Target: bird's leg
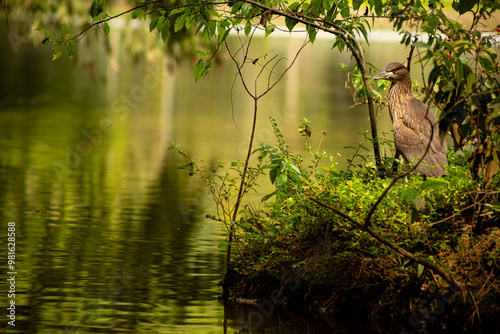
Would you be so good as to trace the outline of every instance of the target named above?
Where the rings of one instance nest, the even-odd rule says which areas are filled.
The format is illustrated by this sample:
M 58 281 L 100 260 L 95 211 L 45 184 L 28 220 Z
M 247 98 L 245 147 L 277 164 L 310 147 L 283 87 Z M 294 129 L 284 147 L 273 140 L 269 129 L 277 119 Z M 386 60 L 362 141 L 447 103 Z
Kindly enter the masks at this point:
M 398 166 L 398 160 L 400 157 L 400 153 L 397 151 L 396 151 L 394 159 L 392 166 L 392 170 L 393 174 L 397 174 Z

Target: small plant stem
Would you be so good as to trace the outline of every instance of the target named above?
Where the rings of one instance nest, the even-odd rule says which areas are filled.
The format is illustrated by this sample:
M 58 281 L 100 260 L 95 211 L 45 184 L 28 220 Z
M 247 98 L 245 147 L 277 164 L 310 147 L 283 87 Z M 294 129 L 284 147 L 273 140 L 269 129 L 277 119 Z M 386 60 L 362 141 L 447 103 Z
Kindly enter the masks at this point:
M 232 221 L 236 221 L 238 210 L 240 206 L 244 191 L 245 185 L 245 181 L 251 155 L 256 126 L 257 119 L 258 105 L 258 97 L 254 97 L 254 110 L 252 128 L 249 145 L 248 146 L 247 154 L 242 175 L 237 197 L 235 205 L 234 205 Z M 233 238 L 234 230 L 234 226 L 232 223 L 231 225 L 228 237 L 228 244 L 226 258 L 226 270 L 228 270 L 231 257 L 231 243 Z

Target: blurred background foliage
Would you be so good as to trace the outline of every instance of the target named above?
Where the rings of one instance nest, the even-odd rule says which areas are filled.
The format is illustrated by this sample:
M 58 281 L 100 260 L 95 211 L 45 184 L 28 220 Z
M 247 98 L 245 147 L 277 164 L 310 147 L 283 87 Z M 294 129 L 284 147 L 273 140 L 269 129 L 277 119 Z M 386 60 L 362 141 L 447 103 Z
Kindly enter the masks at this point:
M 384 28 L 392 29 L 402 35 L 401 43 L 411 50 L 408 65 L 420 66 L 427 75 L 417 93 L 426 102 L 435 106 L 441 115 L 441 129 L 452 134 L 455 150 L 473 150 L 469 161 L 471 177 L 481 181 L 482 187 L 487 187 L 500 168 L 500 109 L 498 49 L 500 27 L 496 14 L 500 6 L 497 1 L 462 0 L 456 1 L 375 1 L 324 1 L 314 0 L 301 2 L 264 0 L 255 2 L 248 0 L 226 2 L 212 1 L 113 1 L 96 0 L 75 2 L 37 1 L 4 1 L 6 17 L 21 24 L 9 25 L 11 42 L 28 34 L 18 34 L 16 29 L 28 29 L 33 40 L 53 45 L 54 58 L 60 57 L 64 47 L 71 58 L 74 54 L 75 43 L 82 39 L 91 23 L 106 36 L 112 30 L 111 21 L 118 19 L 131 24 L 130 19 L 146 20 L 150 31 L 158 34 L 165 43 L 167 52 L 177 60 L 200 58 L 193 70 L 196 80 L 207 74 L 212 67 L 213 60 L 231 31 L 241 31 L 248 35 L 255 29 L 260 29 L 267 36 L 278 30 L 295 30 L 298 23 L 306 28 L 309 39 L 313 43 L 319 30 L 334 32 L 333 47 L 341 51 L 348 50 L 364 62 L 363 46 L 354 39 L 359 38 L 369 43 L 369 30 Z M 368 87 L 365 64 L 359 62 L 351 77 L 358 75 L 359 80 L 355 98 L 358 103 L 366 103 L 373 108 L 372 91 L 386 88 L 380 86 Z M 378 136 L 376 128 L 372 128 L 376 161 L 379 165 Z M 131 50 L 145 43 L 134 43 L 134 39 L 146 38 L 142 34 L 129 38 Z M 42 28 L 46 38 L 32 28 Z

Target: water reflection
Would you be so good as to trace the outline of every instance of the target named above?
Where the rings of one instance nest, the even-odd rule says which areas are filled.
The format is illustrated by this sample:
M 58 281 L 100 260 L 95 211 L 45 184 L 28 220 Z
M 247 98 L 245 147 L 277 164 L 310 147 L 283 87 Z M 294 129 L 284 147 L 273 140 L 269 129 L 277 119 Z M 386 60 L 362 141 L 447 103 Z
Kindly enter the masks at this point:
M 223 237 L 219 223 L 205 219 L 204 215 L 214 210 L 200 181 L 175 168 L 180 158 L 172 152 L 167 153 L 166 146 L 173 141 L 183 145 L 193 156 L 206 162 L 241 160 L 247 143 L 253 106 L 238 84 L 230 95 L 235 72 L 230 62 L 217 68 L 209 77 L 194 85 L 190 63 L 169 73 L 161 56 L 136 62 L 114 48 L 110 57 L 104 57 L 98 43 L 83 50 L 75 63 L 62 59 L 52 63 L 50 50 L 25 46 L 14 51 L 3 37 L 0 58 L 5 70 L 0 79 L 0 211 L 3 239 L 8 221 L 17 222 L 16 265 L 18 273 L 16 284 L 16 327 L 7 329 L 13 333 L 223 333 L 224 310 L 216 298 L 220 293 L 218 283 L 224 272 L 224 251 L 216 247 Z M 362 107 L 346 111 L 351 102 L 336 66 L 337 62 L 350 62 L 349 56 L 332 53 L 329 41 L 320 41 L 303 52 L 294 68 L 261 104 L 256 142 L 273 140 L 268 118 L 275 117 L 292 147 L 299 149 L 305 142 L 297 134 L 298 119 L 305 117 L 312 119 L 315 130 L 311 143 L 319 142 L 322 129 L 329 132 L 323 149 L 348 155 L 344 147 L 362 139 L 357 133 L 360 127 L 368 128 L 367 114 Z M 278 313 L 268 328 L 252 329 L 256 332 L 306 333 L 327 328 L 332 324 L 297 318 L 282 318 Z M 254 58 L 273 51 L 290 59 L 303 41 L 293 39 L 264 39 L 255 43 Z M 227 332 L 245 331 L 234 318 Z M 114 34 L 110 45 L 118 48 L 124 35 Z M 6 264 L 6 253 L 1 253 L 0 261 Z M 6 281 L 1 279 L 0 288 L 5 291 Z M 6 296 L 2 294 L 0 303 L 5 306 Z

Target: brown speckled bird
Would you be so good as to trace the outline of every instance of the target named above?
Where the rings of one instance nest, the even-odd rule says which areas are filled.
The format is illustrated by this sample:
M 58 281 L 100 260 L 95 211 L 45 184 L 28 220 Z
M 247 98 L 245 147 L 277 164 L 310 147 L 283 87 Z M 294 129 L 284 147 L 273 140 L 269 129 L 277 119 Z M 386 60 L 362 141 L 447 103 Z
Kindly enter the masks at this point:
M 430 140 L 430 147 L 422 162 L 417 166 L 416 170 L 421 173 L 427 176 L 441 176 L 445 174 L 445 167 L 447 164 L 447 159 L 446 155 L 447 149 L 446 142 L 440 138 L 438 121 L 436 117 L 432 112 L 427 105 L 413 97 L 411 93 L 411 80 L 409 71 L 403 64 L 394 62 L 387 65 L 383 72 L 375 76 L 372 80 L 387 80 L 392 82 L 388 93 L 389 109 L 393 125 L 395 146 L 398 153 L 402 154 L 406 161 L 410 163 L 415 163 L 424 155 Z

